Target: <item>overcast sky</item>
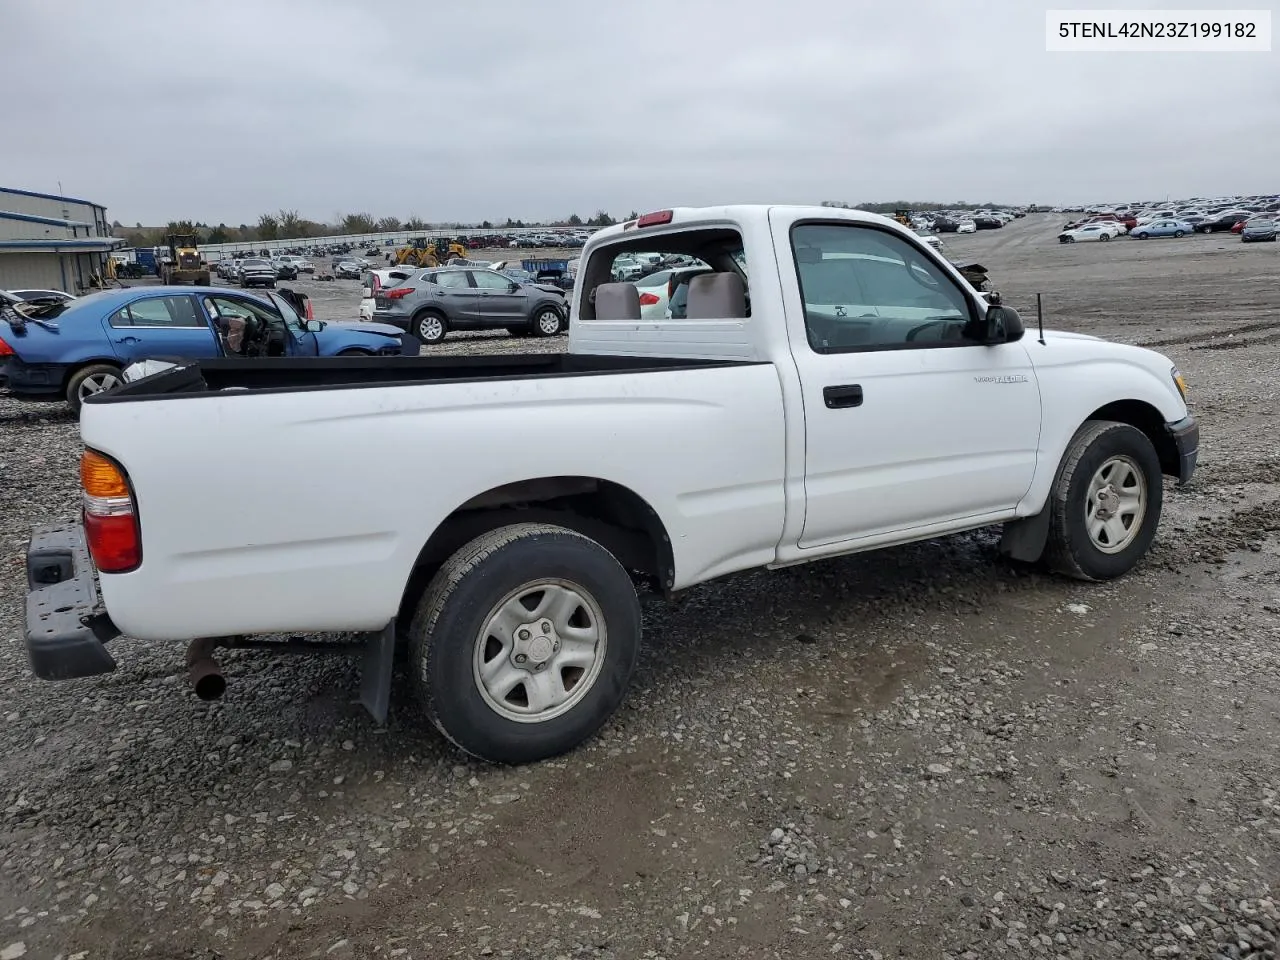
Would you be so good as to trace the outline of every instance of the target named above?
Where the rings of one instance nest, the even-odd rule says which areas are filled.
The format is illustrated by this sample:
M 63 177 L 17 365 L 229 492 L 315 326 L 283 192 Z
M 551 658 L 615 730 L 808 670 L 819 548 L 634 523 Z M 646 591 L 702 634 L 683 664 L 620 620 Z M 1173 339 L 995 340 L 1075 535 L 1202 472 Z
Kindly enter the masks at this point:
M 1018 202 L 1108 201 L 1280 190 L 1280 54 L 1066 54 L 1045 52 L 1045 7 L 1107 7 L 1108 3 L 906 0 L 489 0 L 371 3 L 360 0 L 222 0 L 211 2 L 0 0 L 2 131 L 0 184 L 93 199 L 124 223 L 158 224 L 178 218 L 237 225 L 284 206 L 321 222 L 349 212 L 464 221 L 549 218 L 724 202 L 919 199 Z M 1197 8 L 1269 7 L 1275 0 L 1220 4 L 1199 0 Z

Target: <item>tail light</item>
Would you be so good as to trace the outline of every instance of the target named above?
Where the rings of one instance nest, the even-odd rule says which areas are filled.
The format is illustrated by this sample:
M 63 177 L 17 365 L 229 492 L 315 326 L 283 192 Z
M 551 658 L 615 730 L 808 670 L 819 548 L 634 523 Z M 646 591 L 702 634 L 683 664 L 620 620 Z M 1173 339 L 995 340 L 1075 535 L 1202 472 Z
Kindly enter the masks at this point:
M 415 292 L 414 288 L 408 287 L 401 287 L 386 291 L 383 295 L 386 299 L 394 300 L 403 298 Z
M 141 557 L 140 531 L 132 491 L 123 469 L 109 457 L 87 449 L 82 456 L 80 466 L 84 527 L 91 556 L 96 567 L 101 573 L 119 573 L 131 571 L 140 565 Z
M 308 321 L 314 319 L 314 311 L 312 302 L 310 297 L 305 297 L 305 317 Z
M 0 357 L 12 356 L 16 356 L 16 353 L 11 346 L 6 343 L 3 339 L 0 339 Z
M 639 295 L 639 304 L 642 306 L 652 306 L 661 302 L 659 297 L 652 293 L 646 292 Z

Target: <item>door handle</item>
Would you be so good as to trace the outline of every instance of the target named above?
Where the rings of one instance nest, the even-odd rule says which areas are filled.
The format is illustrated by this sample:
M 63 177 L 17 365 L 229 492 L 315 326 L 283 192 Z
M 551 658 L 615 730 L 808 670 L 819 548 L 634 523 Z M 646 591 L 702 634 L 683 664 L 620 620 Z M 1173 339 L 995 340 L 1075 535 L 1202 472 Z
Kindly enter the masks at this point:
M 829 386 L 823 388 L 823 398 L 827 408 L 836 409 L 861 406 L 863 400 L 863 387 L 858 384 L 847 385 Z
M 131 336 L 127 336 L 116 339 L 115 343 L 116 342 L 120 344 L 130 344 L 138 342 L 138 338 Z

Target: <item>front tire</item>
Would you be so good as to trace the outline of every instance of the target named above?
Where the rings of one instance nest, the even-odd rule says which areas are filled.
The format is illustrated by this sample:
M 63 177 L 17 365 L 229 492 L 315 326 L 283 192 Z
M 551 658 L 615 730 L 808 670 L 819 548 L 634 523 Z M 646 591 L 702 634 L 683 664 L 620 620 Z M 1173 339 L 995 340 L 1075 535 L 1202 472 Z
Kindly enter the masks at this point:
M 1163 479 L 1159 458 L 1148 436 L 1128 424 L 1109 421 L 1088 421 L 1078 430 L 1068 447 L 1050 496 L 1050 529 L 1045 558 L 1051 569 L 1077 579 L 1097 582 L 1116 578 L 1130 571 L 1150 548 L 1162 511 Z
M 425 591 L 409 626 L 411 674 L 429 719 L 450 741 L 471 755 L 490 762 L 513 764 L 534 762 L 565 753 L 597 733 L 623 701 L 640 650 L 641 614 L 635 587 L 626 571 L 605 547 L 578 532 L 549 524 L 523 523 L 498 528 L 469 542 L 444 563 Z
M 90 396 L 113 388 L 124 382 L 121 369 L 109 364 L 91 364 L 76 371 L 69 379 L 66 390 L 66 400 L 73 412 L 79 415 L 84 399 Z
M 1107 233 L 1101 233 L 1099 236 L 1099 240 L 1105 242 L 1111 240 L 1111 235 Z
M 547 337 L 558 335 L 563 329 L 563 318 L 559 311 L 552 307 L 539 307 L 533 315 L 532 328 L 536 336 Z
M 1137 238 L 1141 240 L 1149 239 L 1149 234 L 1145 232 L 1141 232 L 1137 234 Z
M 1177 238 L 1182 238 L 1185 234 L 1185 232 L 1181 230 L 1175 230 L 1174 237 Z

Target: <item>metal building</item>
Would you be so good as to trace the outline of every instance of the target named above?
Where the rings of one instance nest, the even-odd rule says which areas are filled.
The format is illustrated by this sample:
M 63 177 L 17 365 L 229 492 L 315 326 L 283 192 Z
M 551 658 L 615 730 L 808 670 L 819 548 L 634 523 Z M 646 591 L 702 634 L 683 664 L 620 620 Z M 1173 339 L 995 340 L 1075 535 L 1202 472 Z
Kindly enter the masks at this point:
M 105 276 L 105 268 L 110 252 L 125 245 L 126 241 L 111 237 L 105 207 L 89 201 L 17 189 L 0 187 L 0 289 L 54 289 L 77 295 L 88 290 L 91 278 Z

